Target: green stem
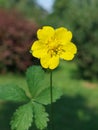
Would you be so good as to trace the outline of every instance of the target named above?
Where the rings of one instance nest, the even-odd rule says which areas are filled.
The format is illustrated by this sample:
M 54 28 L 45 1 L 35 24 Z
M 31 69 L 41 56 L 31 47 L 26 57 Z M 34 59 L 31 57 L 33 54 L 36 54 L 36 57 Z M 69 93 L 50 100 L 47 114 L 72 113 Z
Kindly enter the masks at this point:
M 50 99 L 51 103 L 51 117 L 50 121 L 51 125 L 51 130 L 55 129 L 53 127 L 53 95 L 52 82 L 52 71 L 50 71 L 50 95 L 51 101 Z

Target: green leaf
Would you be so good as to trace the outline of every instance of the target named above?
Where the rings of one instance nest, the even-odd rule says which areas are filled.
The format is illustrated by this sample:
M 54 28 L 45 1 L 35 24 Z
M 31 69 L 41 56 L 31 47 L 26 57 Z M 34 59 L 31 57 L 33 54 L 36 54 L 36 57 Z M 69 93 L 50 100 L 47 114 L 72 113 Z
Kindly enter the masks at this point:
M 33 112 L 32 105 L 33 104 L 30 103 L 26 104 L 22 106 L 19 107 L 16 111 L 13 116 L 13 118 L 11 122 L 11 130 L 28 130 L 31 125 L 31 124 L 33 121 Z
M 35 123 L 38 129 L 42 130 L 46 128 L 47 126 L 47 122 L 49 121 L 48 117 L 48 113 L 45 112 L 45 107 L 43 105 L 36 103 L 32 104 L 34 105 L 34 113 Z
M 47 87 L 48 84 L 47 80 L 47 76 L 43 69 L 39 66 L 33 66 L 31 67 L 30 67 L 27 69 L 26 76 L 29 89 L 31 94 L 33 98 L 37 96 L 43 89 Z
M 51 100 L 50 96 L 51 98 L 50 93 L 50 87 L 49 87 L 45 89 L 35 98 L 36 101 L 45 105 L 47 105 L 51 103 L 51 102 L 50 98 Z M 54 102 L 58 99 L 63 95 L 63 93 L 62 89 L 57 87 L 53 87 L 52 90 L 53 88 L 53 93 L 52 91 L 53 97 L 53 102 Z
M 7 84 L 5 85 L 0 85 L 0 99 L 8 101 L 20 102 L 24 102 L 29 100 L 25 93 L 25 91 L 16 85 L 12 84 Z

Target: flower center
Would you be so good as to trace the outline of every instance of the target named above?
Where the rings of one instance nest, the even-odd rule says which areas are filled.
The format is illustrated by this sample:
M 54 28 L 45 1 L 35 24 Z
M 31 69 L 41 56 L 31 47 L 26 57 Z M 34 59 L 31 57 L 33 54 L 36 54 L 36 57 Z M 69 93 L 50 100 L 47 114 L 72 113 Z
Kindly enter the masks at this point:
M 57 56 L 59 56 L 63 53 L 61 52 L 65 52 L 64 48 L 63 50 L 63 45 L 60 44 L 60 40 L 59 42 L 55 37 L 53 37 L 47 41 L 46 46 L 46 48 L 49 50 L 47 52 L 51 57 L 59 55 Z
M 63 50 L 61 45 L 58 45 L 54 46 L 49 46 L 48 52 L 51 56 L 52 57 L 58 55 L 58 56 L 65 50 Z

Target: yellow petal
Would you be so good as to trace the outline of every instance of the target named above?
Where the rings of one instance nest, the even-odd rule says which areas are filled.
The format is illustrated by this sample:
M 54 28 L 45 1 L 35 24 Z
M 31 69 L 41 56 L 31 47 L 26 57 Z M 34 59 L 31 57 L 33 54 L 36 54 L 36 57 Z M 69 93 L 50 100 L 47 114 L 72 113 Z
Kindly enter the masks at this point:
M 54 56 L 50 59 L 49 64 L 49 68 L 51 69 L 55 69 L 59 64 L 59 57 L 58 56 Z
M 32 55 L 37 58 L 41 58 L 42 52 L 42 50 L 36 50 L 32 52 Z
M 43 28 L 38 30 L 37 33 L 38 39 L 39 39 L 45 42 L 49 41 L 53 36 L 55 32 L 54 29 L 50 26 L 44 26 Z
M 72 54 L 76 54 L 77 50 L 77 48 L 75 44 L 71 42 L 70 42 L 61 48 L 63 49 L 61 50 L 65 50 L 65 52 L 71 52 Z
M 65 28 L 61 27 L 55 30 L 55 38 L 59 43 L 64 44 L 65 44 L 71 41 L 72 37 L 72 33 Z
M 41 58 L 42 57 L 47 53 L 47 49 L 44 44 L 37 40 L 37 41 L 34 42 L 31 48 L 31 52 L 34 57 Z
M 61 58 L 65 60 L 72 60 L 74 58 L 74 54 L 73 54 L 70 52 L 65 52 L 61 54 L 60 57 Z
M 50 55 L 47 55 L 43 57 L 40 59 L 40 62 L 43 68 L 48 68 L 49 66 Z
M 43 44 L 38 40 L 34 42 L 31 47 L 31 51 L 35 50 L 39 50 L 39 49 L 43 48 Z
M 45 57 L 41 58 L 41 60 L 40 61 L 43 68 L 55 69 L 58 65 L 59 63 L 59 58 L 60 57 L 56 56 L 51 57 L 50 55 L 46 55 Z

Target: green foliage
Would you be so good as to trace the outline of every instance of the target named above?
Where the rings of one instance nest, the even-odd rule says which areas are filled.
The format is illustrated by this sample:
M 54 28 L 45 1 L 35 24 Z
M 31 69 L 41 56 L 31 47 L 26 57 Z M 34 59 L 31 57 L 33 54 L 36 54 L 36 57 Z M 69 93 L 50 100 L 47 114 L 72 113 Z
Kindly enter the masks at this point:
M 45 107 L 43 105 L 33 102 L 29 102 L 29 103 L 19 107 L 13 115 L 13 117 L 11 123 L 11 129 L 14 130 L 25 130 L 29 129 L 29 128 L 33 122 L 34 119 L 35 121 L 36 127 L 41 130 L 42 130 L 47 127 L 47 122 L 49 121 L 48 117 L 48 113 L 46 112 L 45 111 Z
M 54 124 L 55 130 L 98 130 L 98 83 L 92 83 L 85 80 L 78 80 L 73 77 L 74 72 L 77 70 L 76 63 L 75 65 L 73 61 L 69 62 L 66 62 L 64 61 L 61 63 L 60 61 L 60 68 L 53 72 L 53 83 L 55 87 L 59 85 L 59 86 L 63 86 L 63 90 L 64 96 L 54 104 L 53 103 L 54 120 Z M 8 125 L 11 118 L 10 117 L 15 109 L 15 104 L 5 104 L 5 105 L 0 102 L 0 130 L 11 130 Z M 13 82 L 18 84 L 22 84 L 21 86 L 26 89 L 25 78 L 21 76 L 20 77 L 16 77 L 18 76 L 13 74 L 8 74 L 6 75 L 0 75 L 0 84 L 4 84 L 5 80 L 8 84 L 8 82 Z M 50 111 L 50 107 L 48 104 L 47 109 L 47 111 L 51 112 Z M 33 126 L 30 130 L 36 130 Z M 46 128 L 49 129 L 50 127 Z M 27 88 L 26 91 L 28 91 Z M 14 110 L 13 108 L 14 105 Z
M 27 69 L 26 75 L 28 86 L 30 90 L 32 97 L 34 98 L 42 91 L 49 86 L 48 84 L 50 83 L 48 82 L 46 74 L 43 69 L 39 66 L 31 66 L 33 67 L 29 67 L 29 69 Z M 46 84 L 47 81 L 47 86 Z
M 31 68 L 30 66 L 28 70 L 27 68 L 26 78 L 27 76 L 27 81 L 30 92 L 32 96 L 32 100 L 33 99 L 38 102 L 46 105 L 50 104 L 50 94 L 49 79 L 48 81 L 49 77 L 48 78 L 49 74 L 43 70 L 40 66 L 32 66 Z M 53 96 L 54 94 L 53 99 L 54 103 L 62 94 L 62 90 L 59 88 L 53 87 Z
M 24 103 L 24 101 L 27 103 L 19 107 L 14 114 L 14 115 L 11 122 L 11 126 L 12 130 L 28 130 L 31 125 L 31 124 L 33 121 L 34 120 L 37 127 L 38 128 L 41 130 L 42 130 L 47 127 L 47 122 L 49 121 L 48 117 L 48 113 L 45 112 L 45 108 L 44 105 L 46 105 L 50 104 L 50 91 L 49 82 L 47 82 L 49 77 L 47 76 L 48 74 L 39 66 L 32 66 L 27 69 L 26 75 L 29 92 L 30 93 L 29 96 L 26 96 L 24 91 L 20 88 L 15 85 L 8 85 L 0 86 L 0 99 L 2 99 L 6 101 L 20 102 L 20 101 Z M 59 88 L 53 87 L 53 101 L 55 101 L 61 97 L 62 93 L 61 89 Z M 34 117 L 33 115 L 34 113 Z
M 0 99 L 8 101 L 19 102 L 27 102 L 28 100 L 28 98 L 25 93 L 24 90 L 16 85 L 12 84 L 8 84 L 4 85 L 0 85 Z
M 50 103 L 50 94 L 49 79 L 49 74 L 43 70 L 40 66 L 31 66 L 33 67 L 29 67 L 29 70 L 28 68 L 26 74 L 28 86 L 31 94 L 33 96 L 31 96 L 33 100 L 34 100 L 45 105 L 51 104 Z M 59 88 L 53 87 L 53 96 L 54 94 L 53 99 L 54 103 L 58 98 L 60 98 L 62 94 L 62 90 Z
M 81 0 L 83 1 L 75 0 L 55 0 L 54 4 L 53 11 L 49 16 L 47 20 L 47 23 L 56 26 L 54 27 L 60 26 L 64 26 L 71 30 L 73 33 L 74 42 L 77 44 L 78 48 L 77 64 L 79 72 L 79 74 L 82 78 L 89 79 L 93 79 L 98 78 L 98 68 L 97 70 L 98 62 L 98 50 L 97 52 L 98 44 L 98 18 L 97 14 L 98 10 L 98 0 Z
M 78 55 L 77 64 L 79 72 L 81 77 L 92 80 L 97 79 L 98 75 L 98 68 L 97 70 L 98 62 L 98 50 L 97 52 L 98 44 L 98 38 L 97 36 L 98 32 L 97 27 L 98 29 L 98 19 L 96 11 L 97 13 L 98 11 L 98 1 L 96 0 L 87 1 L 89 2 L 85 1 L 84 4 L 82 1 L 81 5 L 82 7 L 80 11 L 76 13 L 76 19 L 78 19 L 78 21 L 77 22 L 74 18 L 73 20 L 74 24 L 75 24 L 73 30 L 75 36 L 75 40 L 78 45 L 79 50 Z
M 72 22 L 71 21 L 70 22 L 68 18 L 70 17 L 68 14 L 68 10 L 70 10 L 70 3 L 73 3 L 73 0 L 69 1 L 71 0 L 55 0 L 54 3 L 53 7 L 53 11 L 49 16 L 48 14 L 47 18 L 45 22 L 47 22 L 45 24 L 51 25 L 57 28 L 59 26 L 63 26 L 68 27 L 67 22 L 68 21 L 68 24 Z
M 16 111 L 13 116 L 13 118 L 11 122 L 11 129 L 14 130 L 26 130 L 30 127 L 32 122 L 33 122 L 33 112 L 32 105 L 33 104 L 29 103 L 27 104 L 26 104 L 22 106 L 19 107 Z
M 36 101 L 42 104 L 47 105 L 51 103 L 50 96 L 50 88 L 49 87 L 45 89 L 40 93 L 39 94 L 35 99 L 36 99 Z M 58 98 L 59 97 L 60 98 L 62 94 L 63 94 L 61 89 L 57 87 L 53 87 L 53 91 L 52 89 L 53 93 L 52 91 L 53 95 L 53 102 L 55 102 Z
M 45 112 L 45 107 L 43 105 L 36 103 L 32 104 L 34 105 L 34 109 L 35 115 L 34 114 L 35 122 L 35 123 L 38 129 L 42 130 L 47 127 L 47 122 L 49 121 L 48 117 L 48 113 Z
M 19 12 L 25 17 L 33 20 L 40 24 L 40 23 L 43 19 L 44 17 L 45 19 L 45 15 L 46 17 L 48 13 L 41 7 L 37 4 L 36 0 L 7 0 L 9 1 L 4 0 L 0 0 L 0 8 L 3 8 L 8 10 L 12 10 L 13 9 L 18 11 Z
M 0 0 L 0 8 L 4 8 L 9 9 L 13 4 L 12 0 L 7 1 L 5 0 Z M 15 0 L 13 0 L 13 1 L 14 1 Z
M 45 16 L 45 13 L 43 9 L 39 6 L 37 5 L 36 0 L 21 0 L 15 3 L 17 4 L 14 4 L 14 8 L 19 11 L 25 16 L 32 19 L 38 21 L 36 22 L 41 22 L 41 21 L 43 17 L 44 14 Z M 40 17 L 37 17 L 38 16 Z

